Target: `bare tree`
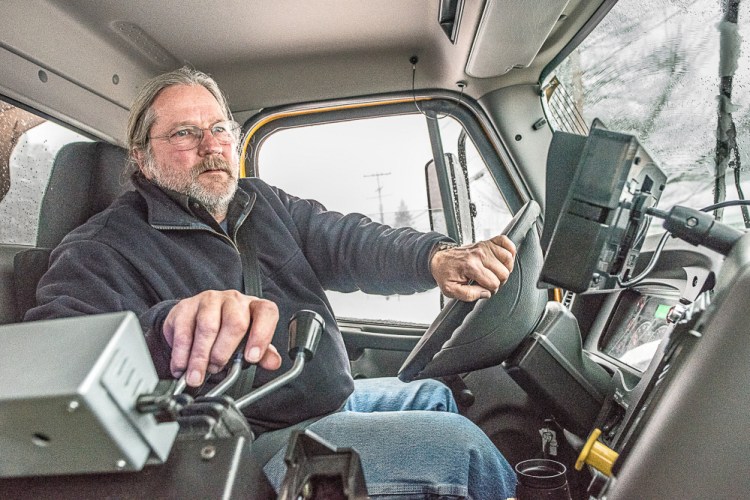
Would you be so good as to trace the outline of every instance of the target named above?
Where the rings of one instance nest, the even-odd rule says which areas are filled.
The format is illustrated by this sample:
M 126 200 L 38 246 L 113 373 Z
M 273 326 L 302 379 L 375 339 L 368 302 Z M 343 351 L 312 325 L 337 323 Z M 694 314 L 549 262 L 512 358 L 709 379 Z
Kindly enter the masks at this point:
M 394 227 L 412 227 L 413 221 L 411 214 L 403 198 L 400 202 L 398 210 L 395 212 L 394 221 Z

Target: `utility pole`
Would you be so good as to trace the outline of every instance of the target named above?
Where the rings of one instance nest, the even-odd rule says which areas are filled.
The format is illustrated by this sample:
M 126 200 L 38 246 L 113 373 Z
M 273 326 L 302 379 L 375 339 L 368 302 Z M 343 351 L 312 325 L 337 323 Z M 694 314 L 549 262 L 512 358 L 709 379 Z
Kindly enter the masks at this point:
M 377 184 L 377 190 L 379 202 L 380 216 L 380 222 L 385 224 L 384 217 L 383 207 L 382 200 L 382 187 L 380 181 L 380 177 L 390 175 L 392 172 L 383 172 L 379 173 L 364 175 L 364 177 L 375 177 Z

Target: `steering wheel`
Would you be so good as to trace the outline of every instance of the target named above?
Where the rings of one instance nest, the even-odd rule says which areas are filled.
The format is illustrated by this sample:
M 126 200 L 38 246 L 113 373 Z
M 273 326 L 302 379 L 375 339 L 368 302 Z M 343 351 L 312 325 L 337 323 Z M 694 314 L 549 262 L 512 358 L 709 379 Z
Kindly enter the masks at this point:
M 532 200 L 526 203 L 516 214 L 502 233 L 509 237 L 518 248 L 514 268 L 507 282 L 490 298 L 465 303 L 451 298 L 411 352 L 399 371 L 398 377 L 403 381 L 444 376 L 470 372 L 502 363 L 534 329 L 544 311 L 548 293 L 535 287 L 543 264 L 543 258 L 538 232 L 533 229 L 540 214 L 540 206 Z

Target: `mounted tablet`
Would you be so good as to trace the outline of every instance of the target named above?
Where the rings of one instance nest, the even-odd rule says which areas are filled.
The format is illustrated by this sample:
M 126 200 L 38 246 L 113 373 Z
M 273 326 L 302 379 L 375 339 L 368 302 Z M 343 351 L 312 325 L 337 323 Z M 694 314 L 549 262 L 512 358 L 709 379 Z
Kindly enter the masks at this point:
M 591 289 L 612 289 L 630 278 L 648 229 L 650 218 L 646 213 L 647 209 L 656 205 L 665 187 L 666 176 L 634 136 L 605 130 L 596 120 L 588 137 L 559 132 L 555 133 L 548 155 L 547 202 L 545 213 L 545 231 L 541 242 L 546 249 L 546 255 L 539 282 L 540 286 L 552 285 L 576 292 L 582 292 Z M 562 187 L 554 193 L 550 186 Z

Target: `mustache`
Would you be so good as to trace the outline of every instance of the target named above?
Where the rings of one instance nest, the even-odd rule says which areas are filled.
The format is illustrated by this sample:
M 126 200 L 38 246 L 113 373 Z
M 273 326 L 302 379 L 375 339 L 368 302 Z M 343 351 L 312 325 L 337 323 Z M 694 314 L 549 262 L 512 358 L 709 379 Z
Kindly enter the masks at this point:
M 216 155 L 209 155 L 203 159 L 193 167 L 193 175 L 197 176 L 206 171 L 217 170 L 223 171 L 234 177 L 234 172 L 232 164 L 221 157 Z

